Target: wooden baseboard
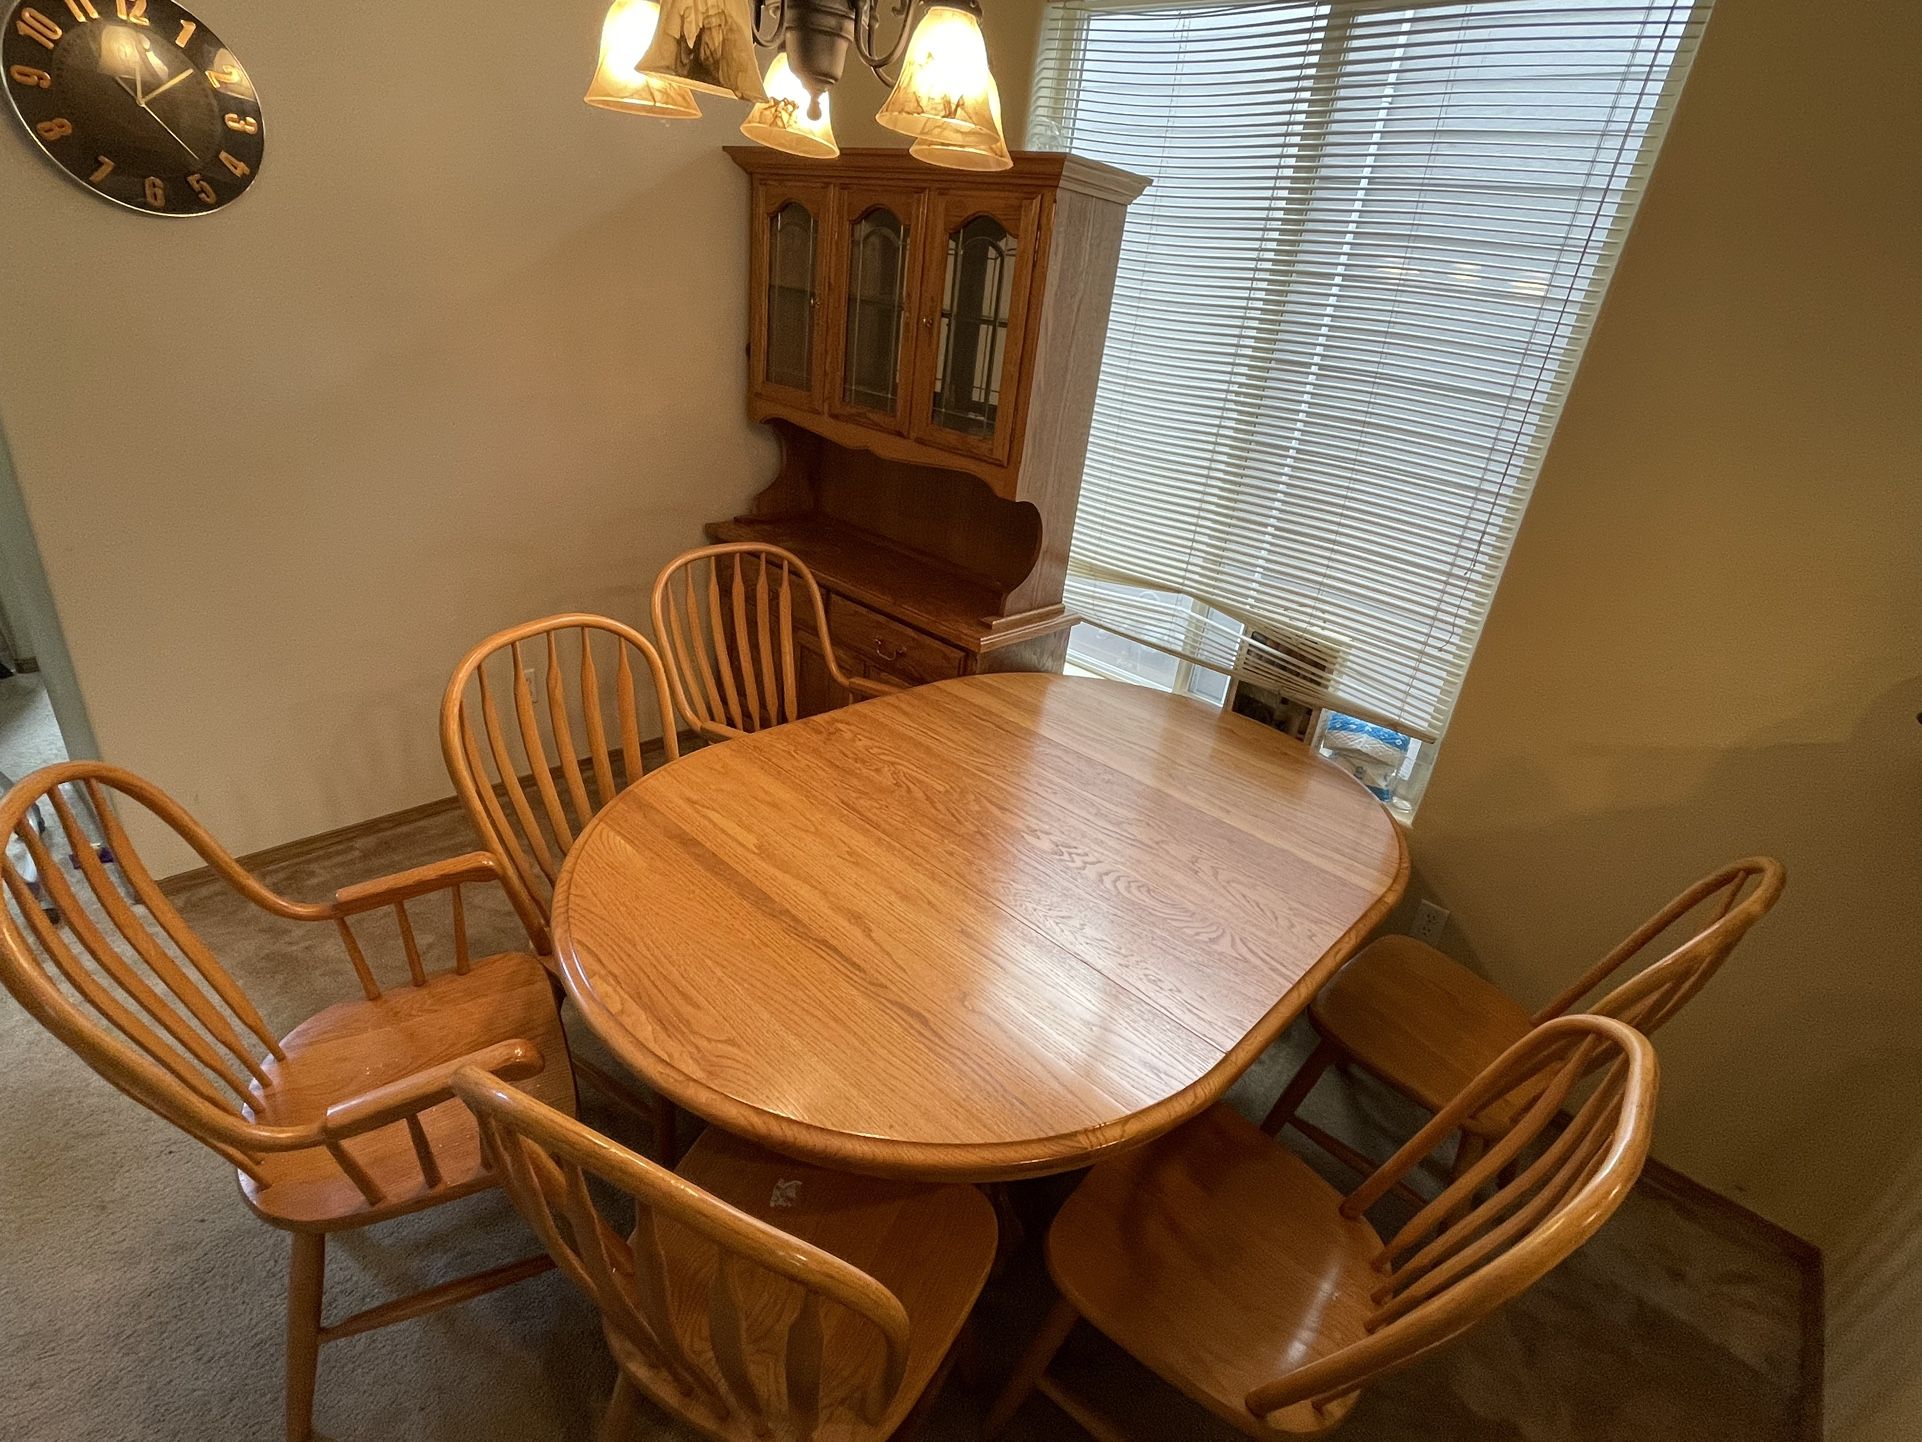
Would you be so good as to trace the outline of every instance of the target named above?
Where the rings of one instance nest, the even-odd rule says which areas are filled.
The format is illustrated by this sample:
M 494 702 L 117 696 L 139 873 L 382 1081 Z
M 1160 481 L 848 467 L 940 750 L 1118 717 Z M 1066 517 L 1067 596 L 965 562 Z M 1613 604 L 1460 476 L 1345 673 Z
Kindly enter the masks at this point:
M 236 859 L 243 868 L 255 873 L 270 867 L 302 861 L 323 850 L 384 830 L 436 817 L 462 809 L 458 796 L 450 796 L 366 819 L 354 823 L 252 852 Z M 162 892 L 174 900 L 216 876 L 211 867 L 201 865 L 158 880 Z M 643 765 L 648 771 L 662 763 L 663 749 L 658 739 L 643 743 Z M 681 750 L 684 755 L 707 744 L 691 732 L 681 733 Z M 475 850 L 485 845 L 477 833 L 471 842 Z M 532 777 L 523 777 L 523 785 L 532 787 Z M 506 792 L 497 786 L 497 792 L 505 802 Z M 554 768 L 557 782 L 562 779 L 559 767 Z
M 369 818 L 340 827 L 259 850 L 236 858 L 244 869 L 256 873 L 275 866 L 302 861 L 325 849 L 392 828 L 440 816 L 461 809 L 459 797 L 451 795 L 440 799 Z M 158 883 L 163 893 L 174 899 L 217 876 L 210 866 L 200 866 L 159 879 Z M 476 836 L 473 846 L 480 847 L 482 842 Z

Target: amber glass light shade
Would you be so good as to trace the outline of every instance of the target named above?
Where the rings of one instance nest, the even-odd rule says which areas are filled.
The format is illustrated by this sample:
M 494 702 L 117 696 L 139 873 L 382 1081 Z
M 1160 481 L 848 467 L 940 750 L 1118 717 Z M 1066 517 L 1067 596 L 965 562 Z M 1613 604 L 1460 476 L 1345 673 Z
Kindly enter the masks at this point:
M 665 118 L 696 118 L 701 114 L 693 94 L 686 86 L 641 75 L 636 67 L 656 33 L 660 8 L 656 0 L 613 0 L 603 23 L 598 64 L 584 100 L 591 106 Z
M 768 99 L 756 63 L 749 0 L 662 0 L 659 25 L 638 66 L 642 74 L 697 90 L 758 102 Z
M 792 70 L 786 53 L 777 53 L 767 68 L 764 83 L 770 99 L 756 104 L 740 128 L 742 134 L 762 145 L 810 158 L 832 158 L 840 153 L 831 126 L 829 94 L 823 93 L 816 101 Z M 818 108 L 818 118 L 811 118 L 809 111 Z
M 930 5 L 913 33 L 902 61 L 899 79 L 876 118 L 879 123 L 948 151 L 973 151 L 988 156 L 1008 154 L 999 119 L 998 98 L 976 12 L 948 4 Z M 1004 168 L 986 164 L 974 168 Z
M 910 147 L 910 155 L 929 164 L 950 168 L 978 171 L 998 171 L 1012 168 L 1013 162 L 1008 148 L 1001 137 L 1001 114 L 997 83 L 990 77 L 988 83 L 989 113 L 995 127 L 991 144 L 975 138 L 964 144 L 953 144 L 925 135 L 917 137 Z

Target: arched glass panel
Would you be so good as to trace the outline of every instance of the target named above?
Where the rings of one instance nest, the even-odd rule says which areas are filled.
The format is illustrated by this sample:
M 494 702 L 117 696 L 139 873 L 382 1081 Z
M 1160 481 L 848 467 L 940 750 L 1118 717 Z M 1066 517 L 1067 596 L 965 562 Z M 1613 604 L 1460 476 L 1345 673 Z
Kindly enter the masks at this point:
M 895 411 L 899 381 L 900 342 L 905 301 L 904 289 L 907 230 L 898 217 L 885 208 L 874 208 L 857 219 L 851 229 L 843 393 L 844 402 L 891 414 Z
M 935 424 L 972 436 L 991 436 L 995 430 L 1015 272 L 1016 240 L 994 218 L 978 214 L 950 234 L 933 414 Z
M 816 226 L 813 214 L 799 202 L 789 201 L 770 216 L 765 377 L 769 382 L 802 390 L 810 389 L 815 275 Z

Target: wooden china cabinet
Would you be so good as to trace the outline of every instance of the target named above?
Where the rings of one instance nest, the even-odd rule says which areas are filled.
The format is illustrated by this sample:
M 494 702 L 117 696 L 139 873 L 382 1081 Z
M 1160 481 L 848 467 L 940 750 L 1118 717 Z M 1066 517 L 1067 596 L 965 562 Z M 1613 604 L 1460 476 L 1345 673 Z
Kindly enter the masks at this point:
M 727 151 L 750 179 L 748 413 L 779 434 L 783 464 L 747 514 L 706 528 L 715 541 L 766 540 L 795 551 L 814 571 L 826 594 L 829 630 L 844 671 L 912 685 L 985 670 L 1059 670 L 1074 617 L 1062 607 L 1063 584 L 1127 204 L 1146 187 L 1146 180 L 1075 156 L 1023 152 L 999 174 L 936 169 L 894 149 L 850 150 L 831 162 L 797 158 L 755 145 Z M 802 686 L 817 708 L 840 702 L 817 659 Z M 799 640 L 818 658 L 819 639 L 805 626 Z

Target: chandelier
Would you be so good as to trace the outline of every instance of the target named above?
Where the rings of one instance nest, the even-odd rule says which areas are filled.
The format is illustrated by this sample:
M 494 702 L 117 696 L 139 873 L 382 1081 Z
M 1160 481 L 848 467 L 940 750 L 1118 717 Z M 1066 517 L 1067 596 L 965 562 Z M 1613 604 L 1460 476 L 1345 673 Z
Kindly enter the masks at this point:
M 701 114 L 695 92 L 735 97 L 752 105 L 740 131 L 758 143 L 800 155 L 826 159 L 840 153 L 831 126 L 829 92 L 842 75 L 849 50 L 892 89 L 876 121 L 912 138 L 911 154 L 931 164 L 974 170 L 1003 170 L 1013 165 L 1002 131 L 998 89 L 990 72 L 977 0 L 928 0 L 917 23 L 911 23 L 916 0 L 613 0 L 603 24 L 598 65 L 586 96 L 589 105 L 662 118 L 695 118 Z M 900 20 L 892 42 L 881 45 L 883 7 Z M 775 51 L 764 72 L 757 67 L 756 46 Z

